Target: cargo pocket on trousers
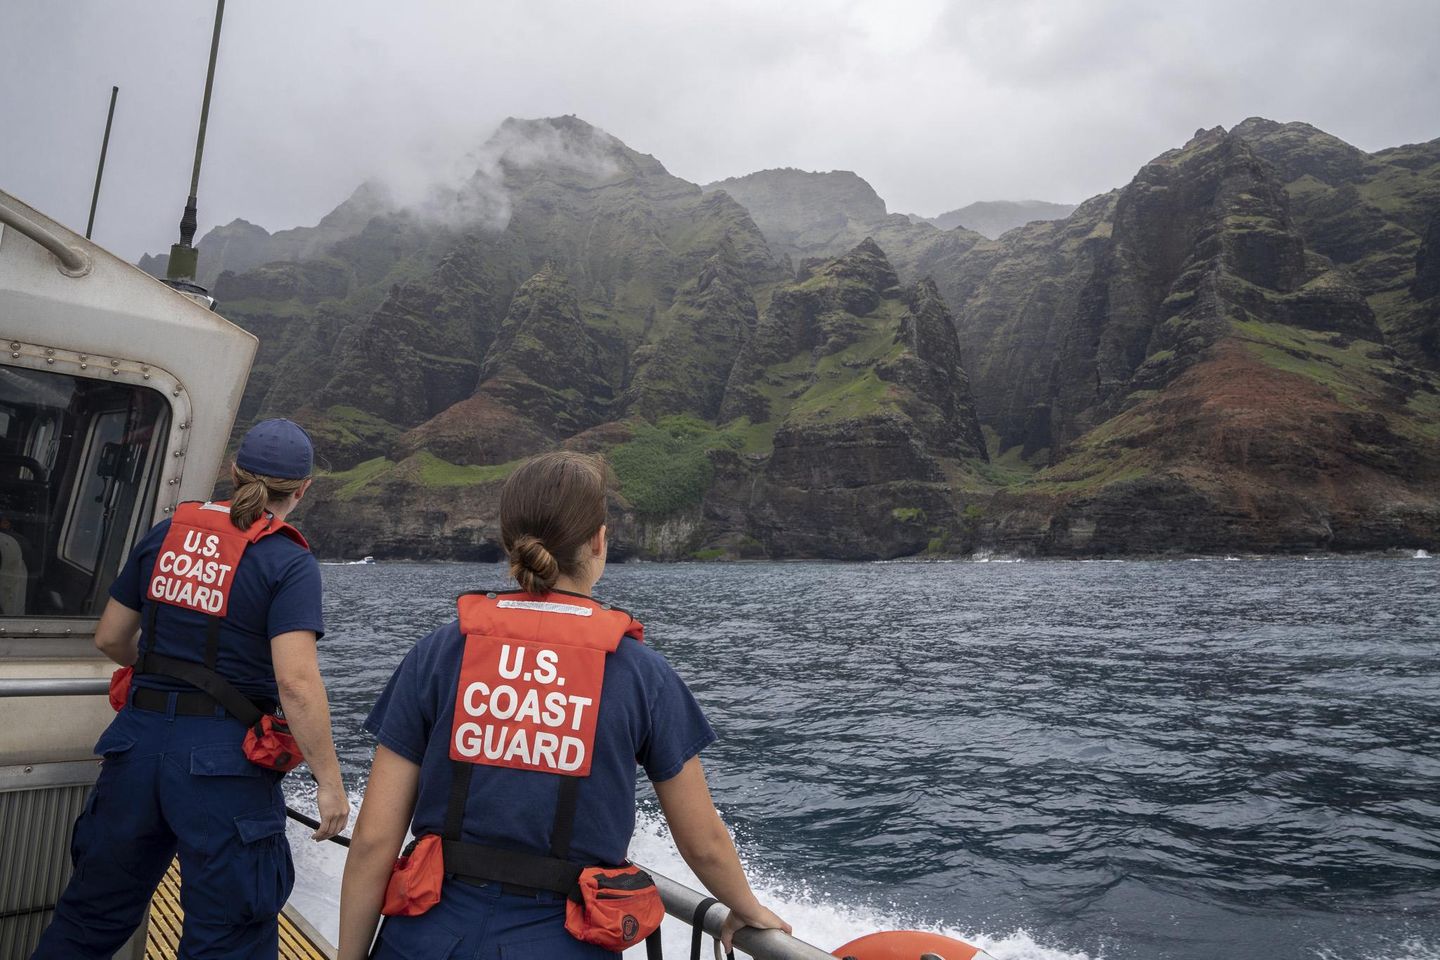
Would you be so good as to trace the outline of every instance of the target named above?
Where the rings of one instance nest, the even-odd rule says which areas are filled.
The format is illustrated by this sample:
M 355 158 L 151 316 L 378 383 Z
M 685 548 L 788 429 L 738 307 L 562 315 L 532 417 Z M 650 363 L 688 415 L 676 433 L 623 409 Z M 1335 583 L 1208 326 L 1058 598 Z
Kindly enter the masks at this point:
M 70 847 L 70 857 L 72 868 L 72 877 L 79 876 L 83 871 L 82 853 L 93 846 L 88 838 L 94 819 L 94 811 L 99 792 L 99 783 L 92 787 L 80 812 L 73 823 Z
M 288 843 L 285 837 L 285 821 L 282 811 L 271 807 L 233 818 L 241 844 L 241 852 L 235 863 L 235 896 L 239 914 L 247 923 L 274 919 L 288 899 L 294 882 L 294 868 Z
M 109 782 L 115 775 L 115 767 L 128 759 L 128 755 L 134 746 L 134 738 L 128 735 L 115 733 L 113 722 L 95 745 L 94 752 L 102 758 L 101 773 L 87 795 L 84 805 L 73 823 L 70 848 L 71 865 L 77 873 L 81 870 L 81 852 L 92 847 L 89 837 L 95 823 L 97 804 L 102 792 L 109 787 Z
M 463 938 L 437 922 L 432 915 L 386 917 L 384 921 L 377 944 L 369 960 L 446 960 L 455 954 Z

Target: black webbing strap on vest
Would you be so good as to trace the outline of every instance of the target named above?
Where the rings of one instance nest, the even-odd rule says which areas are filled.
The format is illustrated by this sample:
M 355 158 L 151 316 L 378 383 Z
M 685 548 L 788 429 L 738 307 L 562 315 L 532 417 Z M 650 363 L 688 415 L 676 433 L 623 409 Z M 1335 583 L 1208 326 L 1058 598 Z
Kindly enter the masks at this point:
M 691 960 L 700 960 L 700 951 L 704 933 L 704 920 L 710 909 L 720 901 L 708 897 L 701 900 L 697 905 L 692 915 L 692 921 Z
M 691 960 L 700 960 L 700 950 L 703 937 L 705 933 L 704 926 L 705 919 L 710 909 L 719 903 L 717 899 L 707 897 L 701 900 L 697 905 L 692 916 L 692 927 Z M 727 960 L 734 960 L 734 950 L 726 950 Z M 715 937 L 717 944 L 717 956 L 718 950 L 719 938 Z M 651 960 L 658 960 L 658 958 L 651 958 Z
M 574 899 L 578 897 L 578 881 L 582 866 L 567 860 L 578 806 L 579 777 L 560 776 L 555 817 L 552 827 L 550 856 L 542 856 L 467 842 L 462 839 L 463 820 L 474 764 L 451 760 L 452 773 L 442 843 L 445 871 L 463 879 L 498 882 L 508 886 L 559 893 Z
M 572 900 L 579 900 L 579 877 L 583 867 L 568 860 L 578 806 L 580 777 L 561 776 L 551 834 L 550 857 L 465 842 L 462 838 L 463 821 L 475 764 L 451 760 L 451 777 L 442 842 L 442 852 L 445 872 L 460 879 L 500 883 L 503 888 L 517 888 L 521 894 L 541 890 L 562 894 Z M 663 960 L 661 931 L 657 929 L 646 938 L 647 960 Z
M 134 666 L 135 675 L 153 674 L 181 681 L 206 693 L 228 712 L 249 727 L 260 722 L 263 712 L 253 701 L 214 670 L 218 657 L 221 619 L 213 616 L 208 618 L 204 664 L 153 653 L 156 640 L 155 630 L 159 603 L 151 601 L 146 632 L 149 638 L 149 650 L 141 652 Z

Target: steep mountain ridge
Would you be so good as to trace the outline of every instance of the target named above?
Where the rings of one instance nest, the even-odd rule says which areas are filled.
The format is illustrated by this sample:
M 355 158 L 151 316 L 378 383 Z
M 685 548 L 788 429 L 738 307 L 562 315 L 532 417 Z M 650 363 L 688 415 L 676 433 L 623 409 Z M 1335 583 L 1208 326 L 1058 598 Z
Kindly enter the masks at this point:
M 1440 205 L 1440 140 L 1388 149 L 1369 154 L 1303 122 L 1283 124 L 1252 117 L 1236 127 L 1233 134 L 1246 140 L 1257 154 L 1273 165 L 1290 198 L 1293 216 L 1313 249 L 1346 267 L 1373 310 L 1389 344 L 1410 362 L 1440 370 L 1440 330 L 1436 324 L 1432 293 L 1413 289 L 1425 236 Z
M 882 248 L 908 283 L 934 273 L 938 263 L 962 255 L 984 237 L 966 229 L 941 230 L 927 222 L 917 222 L 903 214 L 891 214 L 868 182 L 848 171 L 817 173 L 788 168 L 762 171 L 709 184 L 703 190 L 726 193 L 751 212 L 775 255 L 788 257 L 793 268 L 802 266 L 806 260 L 824 260 L 843 255 L 868 237 Z
M 327 553 L 494 558 L 498 488 L 520 457 L 556 446 L 603 452 L 614 466 L 616 556 L 883 557 L 984 547 L 1057 554 L 1440 545 L 1440 405 L 1427 351 L 1440 314 L 1440 198 L 1433 193 L 1433 144 L 1366 154 L 1307 126 L 1251 120 L 1229 131 L 1216 127 L 1143 166 L 1129 185 L 1083 203 L 1064 219 L 1026 223 L 995 240 L 894 216 L 855 174 L 766 171 L 699 188 L 577 117 L 506 122 L 481 152 L 474 176 L 414 209 L 381 209 L 318 252 L 219 275 L 222 311 L 261 335 L 262 349 L 241 416 L 293 415 L 309 425 L 330 465 L 305 520 Z
M 1278 169 L 1256 154 L 1245 131 L 1215 128 L 1146 165 L 1098 222 L 1099 203 L 1077 225 L 1090 240 L 1083 271 L 1073 271 L 1062 337 L 1053 338 L 1055 318 L 1015 308 L 1007 319 L 1012 337 L 1040 348 L 1032 365 L 1052 359 L 1043 423 L 995 420 L 1000 445 L 1043 450 L 1048 468 L 996 498 L 996 540 L 1029 549 L 1095 553 L 1173 549 L 1221 550 L 1239 544 L 1263 550 L 1378 547 L 1406 538 L 1428 543 L 1440 530 L 1435 491 L 1440 380 L 1409 365 L 1390 347 L 1353 272 L 1308 249 Z M 982 358 L 976 391 L 1004 390 Z M 1327 143 L 1313 163 L 1321 170 L 1346 157 Z M 1002 339 L 992 334 L 987 348 L 995 354 Z

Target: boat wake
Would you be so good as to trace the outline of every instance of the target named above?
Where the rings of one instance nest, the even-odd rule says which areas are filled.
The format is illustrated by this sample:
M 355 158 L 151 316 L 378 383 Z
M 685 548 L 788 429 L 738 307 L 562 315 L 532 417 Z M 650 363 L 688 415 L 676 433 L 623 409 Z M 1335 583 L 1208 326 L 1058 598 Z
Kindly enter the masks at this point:
M 758 897 L 793 925 L 793 935 L 827 951 L 867 933 L 880 930 L 916 928 L 916 921 L 899 912 L 832 901 L 807 883 L 776 874 L 747 861 L 746 869 Z M 333 945 L 338 936 L 339 892 L 346 850 L 336 844 L 312 842 L 309 829 L 290 820 L 286 823 L 298 878 L 289 902 Z M 695 889 L 704 889 L 678 854 L 663 823 L 654 812 L 641 807 L 629 854 L 636 862 Z M 1019 930 L 1006 934 L 990 934 L 956 926 L 930 926 L 925 928 L 979 946 L 997 960 L 1091 960 L 1087 955 L 1037 943 L 1029 933 Z M 674 958 L 689 956 L 690 926 L 668 918 L 662 928 L 665 954 Z M 290 783 L 286 798 L 298 811 L 314 816 L 314 784 Z M 625 952 L 626 960 L 641 960 L 645 955 L 643 944 Z M 360 793 L 352 791 L 352 823 L 360 801 Z
M 852 905 L 828 899 L 824 891 L 813 888 L 808 883 L 782 876 L 746 858 L 746 872 L 759 899 L 792 924 L 794 936 L 828 951 L 865 934 L 881 930 L 917 928 L 915 920 L 895 911 L 888 911 L 866 905 Z M 635 861 L 695 889 L 704 889 L 678 854 L 664 824 L 654 812 L 641 808 L 629 854 Z M 1086 954 L 1041 945 L 1023 930 L 1004 935 L 992 935 L 960 927 L 931 925 L 925 929 L 979 946 L 997 960 L 1090 960 Z M 687 925 L 668 919 L 662 928 L 665 956 L 689 956 L 691 930 Z M 644 956 L 643 946 L 625 951 L 626 960 L 638 960 Z

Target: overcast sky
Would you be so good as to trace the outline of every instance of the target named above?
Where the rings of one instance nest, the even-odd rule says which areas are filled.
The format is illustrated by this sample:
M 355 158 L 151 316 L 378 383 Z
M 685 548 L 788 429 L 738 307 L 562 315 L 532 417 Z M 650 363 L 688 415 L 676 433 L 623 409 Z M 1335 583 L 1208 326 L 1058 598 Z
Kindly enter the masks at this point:
M 369 175 L 413 187 L 481 143 L 503 118 L 576 114 L 659 159 L 676 175 L 701 183 L 775 166 L 854 170 L 874 185 L 893 211 L 933 215 L 981 199 L 1040 199 L 1073 202 L 1125 183 L 1145 160 L 1186 140 L 1198 127 L 1230 126 L 1249 116 L 1308 121 L 1368 150 L 1440 137 L 1440 3 L 1435 0 L 1132 2 L 1128 0 L 753 0 L 514 0 L 228 0 L 199 197 L 201 231 L 240 216 L 272 230 L 315 222 Z M 0 0 L 0 187 L 83 231 L 111 84 L 121 89 L 94 238 L 127 258 L 169 249 L 187 192 L 214 10 L 213 0 Z

